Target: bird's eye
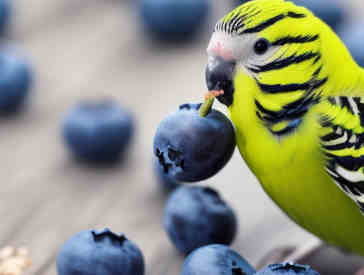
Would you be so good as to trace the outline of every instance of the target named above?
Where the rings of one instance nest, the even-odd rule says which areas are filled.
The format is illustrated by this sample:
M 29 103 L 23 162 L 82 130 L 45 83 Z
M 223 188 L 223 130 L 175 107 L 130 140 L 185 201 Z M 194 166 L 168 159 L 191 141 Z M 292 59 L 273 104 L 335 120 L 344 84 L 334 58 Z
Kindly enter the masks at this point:
M 260 39 L 255 43 L 254 48 L 254 50 L 256 54 L 261 55 L 267 52 L 268 49 L 270 45 L 269 41 L 263 38 L 264 39 Z

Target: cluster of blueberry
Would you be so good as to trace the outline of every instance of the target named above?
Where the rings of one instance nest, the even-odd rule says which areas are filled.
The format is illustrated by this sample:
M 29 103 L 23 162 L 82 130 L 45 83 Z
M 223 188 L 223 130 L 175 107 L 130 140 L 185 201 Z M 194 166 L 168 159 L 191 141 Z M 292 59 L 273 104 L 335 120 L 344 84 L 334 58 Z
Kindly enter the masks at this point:
M 312 11 L 317 16 L 327 23 L 334 30 L 335 30 L 348 48 L 356 61 L 360 66 L 364 66 L 364 54 L 362 42 L 364 38 L 364 32 L 363 28 L 364 22 L 362 19 L 354 19 L 349 14 L 347 10 L 348 4 L 349 1 L 339 0 L 292 0 L 295 4 L 306 7 Z M 239 5 L 251 0 L 234 0 L 236 5 Z
M 234 128 L 225 115 L 212 109 L 207 100 L 203 105 L 199 104 L 183 104 L 178 111 L 169 115 L 162 121 L 157 129 L 154 141 L 154 150 L 157 161 L 155 168 L 169 190 L 176 188 L 169 197 L 165 207 L 163 225 L 171 241 L 180 252 L 188 256 L 182 268 L 182 275 L 205 274 L 217 275 L 222 274 L 240 275 L 261 274 L 286 274 L 317 275 L 318 273 L 308 267 L 288 263 L 272 265 L 258 272 L 240 255 L 228 247 L 234 239 L 237 229 L 237 220 L 233 210 L 213 188 L 197 186 L 183 186 L 178 182 L 195 182 L 209 178 L 221 170 L 230 159 L 235 147 Z M 62 247 L 57 258 L 57 268 L 59 275 L 72 275 L 131 274 L 144 275 L 144 260 L 140 249 L 123 235 L 113 233 L 107 229 L 99 231 L 91 230 L 78 233 L 67 241 Z M 92 161 L 113 159 L 120 154 L 126 143 L 115 145 L 116 140 L 106 140 L 108 135 L 98 140 L 91 139 L 102 136 L 88 133 L 114 133 L 120 137 L 124 126 L 129 140 L 132 126 L 124 113 L 120 111 L 120 107 L 108 102 L 100 104 L 86 104 L 76 107 L 66 120 L 64 129 L 66 139 L 76 156 Z M 97 148 L 92 145 L 96 140 Z M 117 155 L 110 155 L 113 151 Z
M 163 221 L 164 229 L 177 250 L 187 256 L 182 268 L 182 275 L 206 274 L 215 275 L 240 275 L 263 274 L 268 275 L 281 274 L 318 275 L 318 273 L 307 266 L 285 263 L 269 266 L 258 272 L 241 256 L 229 247 L 235 237 L 237 230 L 237 219 L 233 210 L 213 188 L 198 186 L 184 186 L 179 182 L 197 182 L 208 178 L 219 172 L 230 159 L 235 148 L 235 136 L 234 129 L 229 119 L 222 113 L 211 108 L 212 102 L 208 100 L 203 104 L 184 104 L 175 112 L 168 115 L 158 126 L 154 140 L 154 150 L 156 162 L 156 171 L 169 190 L 175 189 L 170 195 L 166 203 Z M 99 103 L 84 103 L 76 106 L 65 119 L 63 130 L 66 143 L 76 157 L 91 162 L 115 161 L 125 149 L 131 137 L 133 127 L 131 115 L 109 100 Z M 136 244 L 130 241 L 123 234 L 116 234 L 107 229 L 82 231 L 70 238 L 61 248 L 57 257 L 57 268 L 59 275 L 101 275 L 105 274 L 116 275 L 144 275 L 145 269 L 143 254 Z
M 69 239 L 61 248 L 57 256 L 57 270 L 59 275 L 145 275 L 145 270 L 144 257 L 138 246 L 121 234 L 116 234 L 107 229 L 100 230 L 89 230 L 80 232 Z M 220 275 L 275 275 L 279 274 L 283 275 L 320 275 L 308 266 L 290 263 L 283 263 L 270 265 L 260 271 L 256 271 L 248 262 L 237 253 L 227 246 L 218 244 L 212 244 L 197 249 L 188 255 L 182 267 L 181 275 L 195 275 L 199 274 Z

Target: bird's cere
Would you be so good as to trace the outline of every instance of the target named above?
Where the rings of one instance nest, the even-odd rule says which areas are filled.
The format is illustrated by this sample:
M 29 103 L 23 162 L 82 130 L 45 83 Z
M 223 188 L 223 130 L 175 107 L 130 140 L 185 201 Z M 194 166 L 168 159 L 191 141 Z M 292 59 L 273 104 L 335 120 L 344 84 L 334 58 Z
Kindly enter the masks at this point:
M 238 59 L 244 53 L 244 49 L 241 49 L 240 45 L 244 41 L 251 38 L 256 35 L 249 35 L 244 37 L 242 36 L 233 36 L 221 31 L 215 31 L 212 36 L 209 43 L 207 48 L 207 52 L 208 56 L 215 57 L 222 57 L 225 61 L 230 61 Z

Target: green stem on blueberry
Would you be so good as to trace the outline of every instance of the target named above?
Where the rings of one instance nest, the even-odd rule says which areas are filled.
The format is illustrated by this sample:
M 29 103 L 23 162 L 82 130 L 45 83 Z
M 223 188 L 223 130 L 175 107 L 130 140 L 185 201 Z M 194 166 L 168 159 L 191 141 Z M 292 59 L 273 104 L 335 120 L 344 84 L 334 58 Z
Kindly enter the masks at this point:
M 199 110 L 199 115 L 202 117 L 206 117 L 211 110 L 212 106 L 213 106 L 214 100 L 215 99 L 212 95 L 211 97 L 206 98 L 204 102 L 201 106 Z
M 215 97 L 216 97 L 220 96 L 224 94 L 224 91 L 222 90 L 212 90 L 214 91 L 209 91 L 205 96 L 205 100 L 203 104 L 201 106 L 199 110 L 199 115 L 202 117 L 206 117 L 211 110 L 212 107 L 214 102 Z

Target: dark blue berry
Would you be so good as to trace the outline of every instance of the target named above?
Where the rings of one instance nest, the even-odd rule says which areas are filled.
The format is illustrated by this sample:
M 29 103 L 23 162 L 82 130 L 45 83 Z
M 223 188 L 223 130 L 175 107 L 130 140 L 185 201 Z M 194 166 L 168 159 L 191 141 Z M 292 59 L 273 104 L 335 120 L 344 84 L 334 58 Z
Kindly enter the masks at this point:
M 157 38 L 165 40 L 185 39 L 190 36 L 196 33 L 196 32 L 203 24 L 206 20 L 209 13 L 211 3 L 210 0 L 140 0 L 139 5 L 140 13 L 143 24 L 147 31 Z
M 262 270 L 257 272 L 256 275 L 319 275 L 319 273 L 308 266 L 307 265 L 303 265 L 291 263 L 279 263 L 281 264 L 276 264 L 270 265 Z
M 23 57 L 17 54 L 16 50 L 10 47 L 6 47 L 0 50 L 0 113 L 8 113 L 16 111 L 24 104 L 29 93 L 31 87 L 32 81 L 32 70 L 30 65 L 27 60 Z
M 237 228 L 236 216 L 230 206 L 226 204 L 216 191 L 211 188 L 196 186 L 182 186 L 171 194 L 167 202 L 164 213 L 164 227 L 169 237 L 172 242 L 180 252 L 187 254 L 195 249 L 205 245 L 214 244 L 231 244 L 236 234 Z
M 214 175 L 223 168 L 230 159 L 235 148 L 235 138 L 234 129 L 230 121 L 225 115 L 218 111 L 212 109 L 206 117 L 201 117 L 198 112 L 201 104 L 186 104 L 181 106 L 178 111 L 167 116 L 159 125 L 154 140 L 154 152 L 165 174 L 177 181 L 184 182 L 194 182 L 206 179 Z
M 78 158 L 93 162 L 97 162 L 114 161 L 118 159 L 125 150 L 131 139 L 133 131 L 133 121 L 130 113 L 122 109 L 120 105 L 114 102 L 109 100 L 98 102 L 85 102 L 78 104 L 70 110 L 65 119 L 63 125 L 63 135 L 66 143 L 73 154 Z
M 108 229 L 98 231 L 94 230 L 82 231 L 75 235 L 65 242 L 58 253 L 56 262 L 58 274 L 63 275 L 144 275 L 144 261 L 143 256 L 140 250 L 134 243 L 130 241 L 123 235 L 119 235 L 112 232 Z
M 252 266 L 236 252 L 228 247 L 224 245 L 215 244 L 202 247 L 192 252 L 187 258 L 183 265 L 181 275 L 197 275 L 201 274 L 216 275 L 252 275 L 256 272 Z
M 180 183 L 168 175 L 169 174 L 164 173 L 163 167 L 159 165 L 158 161 L 156 159 L 154 162 L 154 170 L 156 174 L 158 182 L 163 189 L 168 192 L 173 190 L 181 186 L 181 183 Z

